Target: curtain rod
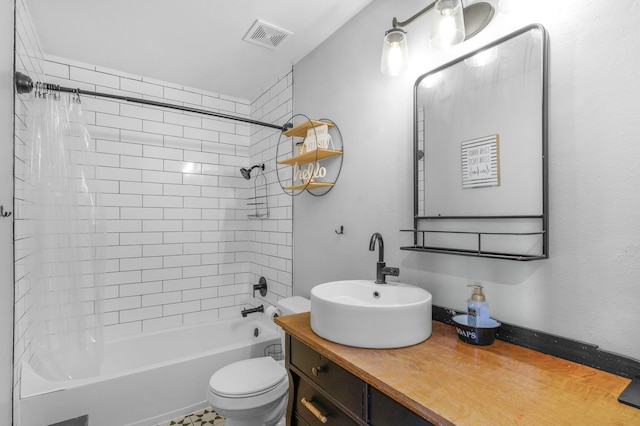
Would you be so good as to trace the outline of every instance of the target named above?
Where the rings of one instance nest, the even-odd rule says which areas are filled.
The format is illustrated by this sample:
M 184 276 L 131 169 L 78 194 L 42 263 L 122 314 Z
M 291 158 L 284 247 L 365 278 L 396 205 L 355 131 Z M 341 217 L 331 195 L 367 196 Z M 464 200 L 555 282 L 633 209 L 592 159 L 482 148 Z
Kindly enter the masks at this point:
M 45 83 L 39 83 L 44 87 L 54 91 L 79 94 L 121 100 L 129 102 L 155 106 L 211 116 L 231 120 L 243 122 L 276 129 L 283 131 L 290 129 L 292 124 L 288 123 L 284 126 L 268 123 L 246 118 L 194 108 L 172 104 L 150 100 L 99 92 L 85 90 L 81 89 L 64 87 L 57 85 Z M 34 87 L 32 79 L 27 75 L 20 72 L 15 72 L 15 79 L 16 91 L 20 94 L 31 93 Z

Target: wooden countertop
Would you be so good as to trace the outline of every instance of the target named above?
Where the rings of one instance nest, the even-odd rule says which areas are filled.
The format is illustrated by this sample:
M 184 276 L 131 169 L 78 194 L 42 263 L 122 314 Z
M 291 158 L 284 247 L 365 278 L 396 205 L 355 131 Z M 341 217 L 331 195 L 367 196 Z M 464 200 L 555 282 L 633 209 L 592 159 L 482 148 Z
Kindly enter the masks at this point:
M 333 343 L 316 335 L 310 327 L 310 312 L 276 318 L 276 322 L 289 334 L 421 416 L 435 424 L 482 425 L 520 424 L 525 425 L 640 425 L 640 410 L 617 402 L 617 398 L 631 380 L 498 340 L 491 346 L 475 346 L 459 341 L 454 327 L 434 321 L 432 335 L 424 342 L 410 347 L 394 349 L 361 349 Z

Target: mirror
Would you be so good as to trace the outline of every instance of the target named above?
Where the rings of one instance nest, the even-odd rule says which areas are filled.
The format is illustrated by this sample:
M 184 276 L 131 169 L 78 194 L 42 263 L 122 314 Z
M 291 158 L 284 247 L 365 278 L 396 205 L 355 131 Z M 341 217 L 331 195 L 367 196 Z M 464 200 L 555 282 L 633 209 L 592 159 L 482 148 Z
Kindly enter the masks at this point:
M 541 25 L 531 25 L 424 75 L 416 80 L 414 96 L 414 230 L 414 245 L 403 248 L 487 257 L 523 260 L 548 258 L 548 234 L 546 84 L 546 32 Z

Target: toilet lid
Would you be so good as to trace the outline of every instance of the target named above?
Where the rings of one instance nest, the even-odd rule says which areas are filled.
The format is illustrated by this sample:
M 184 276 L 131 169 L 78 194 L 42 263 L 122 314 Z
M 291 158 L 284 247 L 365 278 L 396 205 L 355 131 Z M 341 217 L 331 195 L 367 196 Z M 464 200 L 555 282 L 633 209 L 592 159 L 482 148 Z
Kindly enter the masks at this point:
M 235 362 L 220 369 L 212 375 L 209 384 L 210 390 L 219 395 L 233 397 L 257 395 L 266 392 L 280 384 L 287 376 L 286 370 L 271 357 L 259 357 Z

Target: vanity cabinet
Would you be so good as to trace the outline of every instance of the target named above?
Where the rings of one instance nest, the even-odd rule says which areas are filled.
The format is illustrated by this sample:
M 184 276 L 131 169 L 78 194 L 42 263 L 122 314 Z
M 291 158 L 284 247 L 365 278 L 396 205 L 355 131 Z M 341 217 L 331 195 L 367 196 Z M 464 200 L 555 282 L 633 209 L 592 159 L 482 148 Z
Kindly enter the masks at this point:
M 432 424 L 454 426 L 534 424 L 538 425 L 573 424 L 640 425 L 640 409 L 618 402 L 617 398 L 630 383 L 629 379 L 499 340 L 486 347 L 467 344 L 459 339 L 453 326 L 435 321 L 432 325 L 432 334 L 426 341 L 409 347 L 390 349 L 365 349 L 341 345 L 322 338 L 312 331 L 308 312 L 278 317 L 274 320 L 286 333 L 286 363 L 291 381 L 287 417 L 289 425 L 323 425 L 419 426 Z
M 313 349 L 287 334 L 286 343 L 286 364 L 291 382 L 287 417 L 290 425 L 363 425 L 386 426 L 402 425 L 421 426 L 431 424 L 381 392 L 328 359 Z

